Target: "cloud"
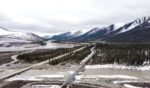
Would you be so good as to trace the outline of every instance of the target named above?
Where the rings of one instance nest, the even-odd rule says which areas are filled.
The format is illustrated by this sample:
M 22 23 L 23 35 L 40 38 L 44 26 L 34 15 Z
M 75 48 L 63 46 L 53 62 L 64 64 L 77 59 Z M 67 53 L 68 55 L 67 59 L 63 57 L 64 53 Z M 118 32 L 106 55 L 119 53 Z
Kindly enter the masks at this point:
M 145 16 L 150 16 L 150 0 L 0 0 L 0 26 L 2 26 L 11 30 L 23 31 L 30 32 L 39 32 L 54 33 L 58 33 L 70 31 L 85 30 L 89 30 L 94 27 L 101 26 L 107 26 L 112 24 L 115 23 L 129 22 L 137 18 Z

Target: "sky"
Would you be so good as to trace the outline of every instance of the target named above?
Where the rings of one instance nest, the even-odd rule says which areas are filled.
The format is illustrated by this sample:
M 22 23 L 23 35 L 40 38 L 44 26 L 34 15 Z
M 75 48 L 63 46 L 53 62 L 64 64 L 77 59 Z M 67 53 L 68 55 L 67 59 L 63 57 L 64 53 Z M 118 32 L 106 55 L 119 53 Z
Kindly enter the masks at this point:
M 1 26 L 10 30 L 17 31 L 31 32 L 38 33 L 46 33 L 50 34 L 61 33 L 71 31 L 77 31 L 82 30 L 87 31 L 95 27 L 101 27 L 108 26 L 115 23 L 116 24 L 121 24 L 132 21 L 138 18 L 140 18 L 146 16 L 150 16 L 150 0 L 0 0 L 0 26 Z

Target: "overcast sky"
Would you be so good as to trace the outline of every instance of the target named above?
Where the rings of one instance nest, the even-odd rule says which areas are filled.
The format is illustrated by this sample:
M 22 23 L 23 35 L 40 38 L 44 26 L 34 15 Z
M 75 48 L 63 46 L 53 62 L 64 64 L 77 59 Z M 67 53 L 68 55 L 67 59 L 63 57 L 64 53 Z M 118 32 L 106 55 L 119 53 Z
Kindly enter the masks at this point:
M 114 23 L 120 23 L 129 22 L 139 17 L 148 16 L 150 16 L 150 0 L 0 0 L 0 26 L 4 27 L 11 30 L 25 31 L 28 32 L 39 32 L 54 33 L 58 33 L 70 31 L 87 30 L 89 30 L 94 27 L 99 27 L 106 26 L 110 25 Z

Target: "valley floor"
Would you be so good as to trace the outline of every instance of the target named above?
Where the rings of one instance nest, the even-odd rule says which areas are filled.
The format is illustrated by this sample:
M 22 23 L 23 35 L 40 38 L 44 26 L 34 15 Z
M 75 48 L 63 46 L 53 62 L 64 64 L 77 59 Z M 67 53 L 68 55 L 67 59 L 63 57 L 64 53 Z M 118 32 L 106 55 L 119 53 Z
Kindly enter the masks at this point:
M 149 88 L 150 86 L 150 70 L 149 66 L 141 67 L 126 66 L 120 65 L 109 64 L 105 65 L 96 64 L 94 65 L 86 65 L 85 68 L 76 75 L 75 78 L 74 82 L 69 85 L 69 88 L 141 88 L 145 87 Z M 31 69 L 15 76 L 9 78 L 1 82 L 0 85 L 1 88 L 60 88 L 60 86 L 63 82 L 63 81 L 67 79 L 68 75 L 73 74 L 75 70 L 79 67 L 79 64 L 73 61 L 68 60 L 66 61 L 65 61 L 56 65 L 49 65 L 48 63 L 44 64 L 34 67 Z M 5 66 L 3 67 L 1 64 L 0 73 L 0 77 L 2 77 L 2 76 L 21 69 L 31 66 L 36 63 L 22 63 L 18 62 L 11 65 Z M 14 55 L 17 53 L 13 54 Z

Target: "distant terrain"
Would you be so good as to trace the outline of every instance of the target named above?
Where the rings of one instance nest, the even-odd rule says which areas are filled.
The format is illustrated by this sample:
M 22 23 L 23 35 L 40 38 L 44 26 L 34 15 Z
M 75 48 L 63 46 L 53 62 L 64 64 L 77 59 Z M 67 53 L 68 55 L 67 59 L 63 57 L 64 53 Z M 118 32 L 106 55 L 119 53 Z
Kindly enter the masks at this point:
M 127 23 L 126 23 L 123 25 L 111 24 L 110 26 L 106 27 L 102 27 L 94 28 L 89 31 L 85 33 L 80 32 L 72 33 L 72 34 L 69 32 L 58 35 L 53 36 L 53 37 L 49 39 L 52 40 L 59 41 L 76 42 L 89 42 L 93 41 L 98 42 L 104 42 L 127 43 L 150 43 L 150 18 L 149 16 L 147 17 L 139 18 L 131 22 Z
M 135 20 L 128 23 L 124 23 L 123 25 L 113 24 L 107 27 L 100 27 L 94 28 L 86 32 L 81 31 L 73 32 L 67 32 L 57 35 L 55 35 L 51 37 L 39 36 L 33 33 L 19 32 L 13 31 L 9 31 L 9 30 L 2 27 L 0 27 L 0 47 L 4 47 L 19 46 L 26 44 L 40 44 L 45 45 L 44 42 L 49 40 L 55 42 L 89 42 L 112 43 L 150 43 L 150 18 L 148 15 L 147 17 L 139 18 Z M 49 36 L 51 35 L 46 35 Z
M 45 41 L 45 39 L 37 35 L 32 33 L 18 32 L 14 31 L 10 31 L 4 28 L 0 27 L 0 47 L 5 47 L 18 46 L 26 44 L 42 44 L 43 41 Z

